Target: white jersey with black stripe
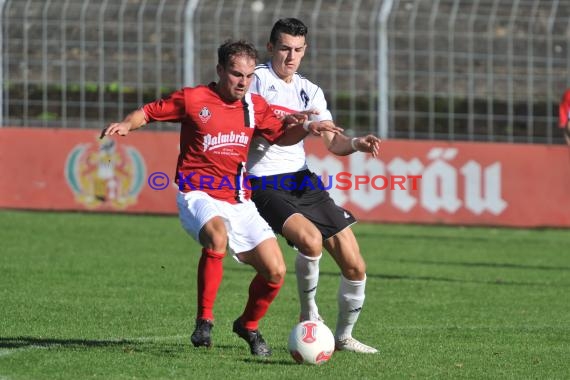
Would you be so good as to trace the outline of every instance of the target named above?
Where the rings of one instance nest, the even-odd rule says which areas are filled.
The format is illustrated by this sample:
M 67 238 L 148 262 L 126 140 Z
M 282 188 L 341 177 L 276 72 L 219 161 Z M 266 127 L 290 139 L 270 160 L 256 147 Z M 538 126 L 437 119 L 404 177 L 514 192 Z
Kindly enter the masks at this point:
M 319 113 L 311 116 L 311 120 L 319 121 L 326 120 L 332 120 L 332 116 L 327 107 L 327 103 L 321 88 L 297 73 L 293 75 L 292 81 L 288 83 L 279 78 L 272 68 L 270 62 L 256 66 L 255 75 L 250 87 L 251 92 L 262 95 L 271 106 L 277 116 L 282 116 L 303 111 L 314 110 Z M 258 176 L 266 176 L 299 171 L 307 168 L 303 141 L 291 146 L 270 145 L 265 139 L 257 137 L 251 142 L 247 163 L 247 170 L 250 175 Z

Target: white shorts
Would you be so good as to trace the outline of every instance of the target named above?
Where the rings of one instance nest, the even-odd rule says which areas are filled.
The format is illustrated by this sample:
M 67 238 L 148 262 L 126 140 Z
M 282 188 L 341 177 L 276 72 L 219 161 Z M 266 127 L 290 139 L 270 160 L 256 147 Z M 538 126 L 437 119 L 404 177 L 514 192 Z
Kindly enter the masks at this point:
M 199 232 L 204 225 L 216 215 L 223 219 L 228 235 L 228 245 L 233 254 L 249 251 L 267 239 L 276 237 L 268 223 L 261 217 L 254 203 L 250 199 L 244 203 L 233 204 L 215 199 L 201 191 L 191 191 L 186 193 L 178 192 L 177 201 L 180 221 L 184 229 L 199 243 Z

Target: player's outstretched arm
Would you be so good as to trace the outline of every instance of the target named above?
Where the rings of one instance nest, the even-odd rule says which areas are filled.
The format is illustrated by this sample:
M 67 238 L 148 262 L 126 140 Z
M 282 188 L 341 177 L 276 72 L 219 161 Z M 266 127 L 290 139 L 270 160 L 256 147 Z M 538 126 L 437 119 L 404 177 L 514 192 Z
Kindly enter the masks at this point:
M 284 119 L 284 122 L 287 128 L 283 135 L 277 140 L 276 144 L 284 146 L 296 144 L 310 134 L 317 136 L 327 133 L 334 135 L 342 133 L 343 129 L 334 125 L 333 123 L 317 122 L 316 121 L 308 122 L 306 118 L 299 117 L 300 114 L 295 114 L 297 117 L 296 122 L 292 123 L 290 119 Z M 291 118 L 291 115 L 287 116 Z
M 366 136 L 351 138 L 345 135 L 341 134 L 332 135 L 328 134 L 323 134 L 324 141 L 329 151 L 334 154 L 341 156 L 348 155 L 357 151 L 370 153 L 374 158 L 379 155 L 381 139 L 371 134 Z
M 125 136 L 131 131 L 139 128 L 146 124 L 145 115 L 141 108 L 132 112 L 126 116 L 124 120 L 118 123 L 112 123 L 104 129 L 102 131 L 100 138 L 107 136 L 111 136 L 117 134 L 121 136 Z

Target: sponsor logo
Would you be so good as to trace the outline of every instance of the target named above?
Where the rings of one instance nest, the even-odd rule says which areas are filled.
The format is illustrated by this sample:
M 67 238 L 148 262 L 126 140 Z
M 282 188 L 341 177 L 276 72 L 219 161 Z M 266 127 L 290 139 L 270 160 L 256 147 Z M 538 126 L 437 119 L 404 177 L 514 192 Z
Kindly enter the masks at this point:
M 280 119 L 284 118 L 285 117 L 290 114 L 290 112 L 286 110 L 275 108 L 273 108 L 273 111 L 276 117 Z
M 219 132 L 218 134 L 213 136 L 209 134 L 204 136 L 203 146 L 203 150 L 206 151 L 213 150 L 221 147 L 232 146 L 247 147 L 249 141 L 249 137 L 243 132 L 236 134 L 233 131 L 229 133 L 223 133 Z

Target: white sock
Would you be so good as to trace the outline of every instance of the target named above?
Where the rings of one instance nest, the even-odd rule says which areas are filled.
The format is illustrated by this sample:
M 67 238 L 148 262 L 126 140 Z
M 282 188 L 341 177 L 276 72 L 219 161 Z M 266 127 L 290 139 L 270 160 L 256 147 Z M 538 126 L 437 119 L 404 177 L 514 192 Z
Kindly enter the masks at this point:
M 338 306 L 339 310 L 336 329 L 335 337 L 339 340 L 345 339 L 351 337 L 353 328 L 360 314 L 365 298 L 365 291 L 366 277 L 360 281 L 352 281 L 347 279 L 341 275 L 341 280 L 338 293 Z
M 315 299 L 319 275 L 319 263 L 322 253 L 317 257 L 308 257 L 299 252 L 296 257 L 295 265 L 297 284 L 301 310 L 301 317 L 304 319 L 310 318 L 311 312 L 318 316 L 318 308 Z

